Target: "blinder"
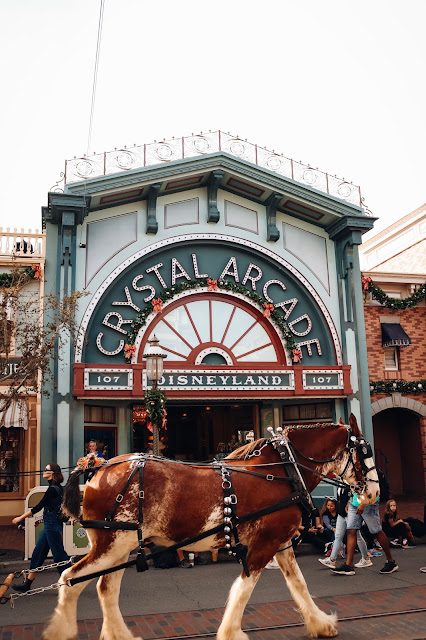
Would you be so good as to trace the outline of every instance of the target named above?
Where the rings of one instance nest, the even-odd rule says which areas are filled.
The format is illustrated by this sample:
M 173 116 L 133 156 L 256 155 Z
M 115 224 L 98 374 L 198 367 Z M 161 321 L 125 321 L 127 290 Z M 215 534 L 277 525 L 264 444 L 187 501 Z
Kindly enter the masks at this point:
M 361 437 L 356 437 L 355 435 L 351 434 L 349 438 L 356 450 L 361 468 L 363 479 L 359 479 L 353 459 L 352 459 L 352 463 L 358 482 L 359 487 L 357 492 L 365 489 L 367 481 L 371 481 L 371 479 L 367 477 L 368 472 L 377 468 L 374 464 L 372 467 L 367 467 L 366 460 L 370 458 L 373 459 L 373 451 L 370 443 Z M 349 450 L 353 452 L 353 447 Z M 349 458 L 352 458 L 351 454 Z

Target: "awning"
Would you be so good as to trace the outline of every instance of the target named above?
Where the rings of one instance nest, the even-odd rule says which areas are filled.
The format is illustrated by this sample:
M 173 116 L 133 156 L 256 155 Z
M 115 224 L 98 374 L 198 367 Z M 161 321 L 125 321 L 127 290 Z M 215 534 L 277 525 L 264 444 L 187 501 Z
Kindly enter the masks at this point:
M 26 401 L 14 401 L 9 407 L 6 411 L 0 414 L 0 423 L 1 427 L 11 427 L 28 429 L 28 412 L 27 405 Z
M 398 346 L 402 347 L 411 345 L 411 340 L 399 323 L 381 323 L 382 333 L 382 347 L 393 347 Z

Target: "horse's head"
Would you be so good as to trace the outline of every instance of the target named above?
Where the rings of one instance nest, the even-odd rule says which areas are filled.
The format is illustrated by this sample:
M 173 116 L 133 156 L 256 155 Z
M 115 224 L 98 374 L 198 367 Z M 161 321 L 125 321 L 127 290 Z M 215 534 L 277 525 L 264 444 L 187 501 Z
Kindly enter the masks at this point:
M 360 503 L 366 505 L 375 503 L 380 493 L 378 475 L 374 462 L 372 448 L 369 442 L 365 440 L 364 436 L 360 430 L 355 416 L 352 413 L 349 418 L 349 427 L 345 425 L 348 431 L 347 451 L 342 460 L 344 467 L 341 474 L 344 480 L 352 486 L 357 494 Z

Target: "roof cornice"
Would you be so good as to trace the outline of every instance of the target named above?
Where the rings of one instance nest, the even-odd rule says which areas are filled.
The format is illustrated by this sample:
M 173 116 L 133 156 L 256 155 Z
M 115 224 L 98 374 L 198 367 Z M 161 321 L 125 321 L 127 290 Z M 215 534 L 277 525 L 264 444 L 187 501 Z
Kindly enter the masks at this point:
M 179 175 L 213 171 L 221 169 L 255 181 L 272 190 L 285 195 L 302 199 L 333 213 L 343 216 L 354 216 L 374 222 L 375 218 L 366 215 L 361 207 L 344 201 L 303 184 L 279 175 L 266 169 L 221 151 L 206 155 L 176 160 L 169 163 L 130 170 L 95 178 L 82 182 L 68 184 L 65 188 L 65 193 L 78 195 L 85 194 L 92 195 L 129 187 L 141 183 L 148 184 L 160 182 Z M 367 228 L 372 228 L 372 222 Z

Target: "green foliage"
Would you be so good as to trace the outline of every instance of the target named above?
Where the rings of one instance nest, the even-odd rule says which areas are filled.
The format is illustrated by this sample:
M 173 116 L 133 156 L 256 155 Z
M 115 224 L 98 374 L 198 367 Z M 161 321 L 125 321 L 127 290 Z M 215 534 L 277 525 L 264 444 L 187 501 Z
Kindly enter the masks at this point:
M 20 270 L 19 271 L 15 270 L 9 273 L 0 273 L 0 288 L 10 288 L 16 286 L 22 287 L 27 282 L 35 277 L 36 272 L 33 267 L 28 266 L 24 269 Z
M 370 381 L 370 395 L 383 394 L 399 393 L 412 394 L 418 394 L 426 392 L 426 380 L 424 379 L 414 381 L 388 380 Z
M 417 306 L 420 302 L 426 298 L 426 284 L 424 284 L 413 294 L 409 297 L 402 299 L 393 298 L 389 296 L 371 280 L 367 284 L 368 286 L 366 290 L 372 294 L 372 297 L 385 307 L 398 310 L 410 308 Z
M 160 389 L 152 389 L 146 391 L 144 396 L 148 415 L 148 419 L 147 422 L 158 425 L 158 427 L 165 425 L 165 416 L 166 398 L 164 392 Z

